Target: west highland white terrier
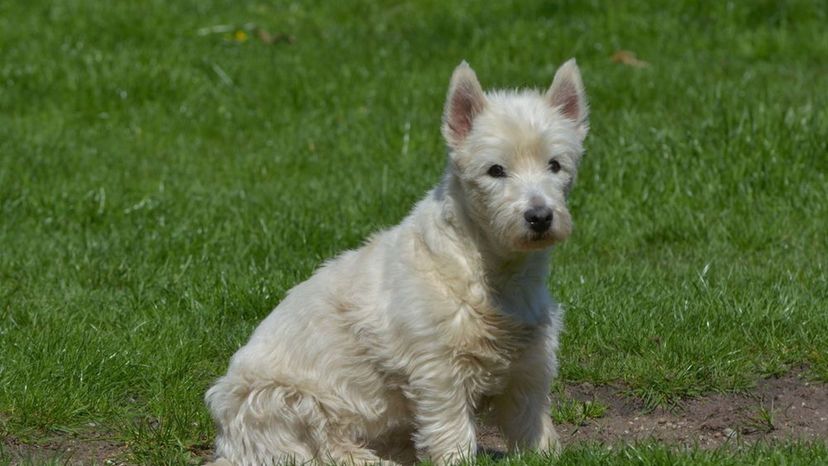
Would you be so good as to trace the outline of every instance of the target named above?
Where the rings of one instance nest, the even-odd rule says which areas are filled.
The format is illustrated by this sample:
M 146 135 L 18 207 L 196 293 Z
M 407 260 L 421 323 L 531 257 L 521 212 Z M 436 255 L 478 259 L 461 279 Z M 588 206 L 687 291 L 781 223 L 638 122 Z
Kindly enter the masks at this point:
M 548 91 L 494 91 L 484 93 L 473 70 L 463 61 L 452 74 L 441 128 L 448 147 L 448 164 L 442 180 L 399 225 L 374 235 L 365 245 L 329 261 L 306 281 L 294 287 L 233 357 L 228 370 L 206 393 L 206 401 L 219 429 L 215 447 L 219 465 L 254 466 L 303 462 L 364 464 L 390 460 L 405 463 L 428 459 L 440 465 L 473 458 L 477 451 L 476 424 L 479 417 L 498 426 L 510 451 L 557 452 L 560 443 L 550 417 L 549 388 L 557 369 L 556 354 L 563 310 L 551 299 L 547 289 L 550 247 L 568 237 L 573 226 L 566 202 L 583 152 L 582 143 L 588 131 L 587 104 L 579 69 L 573 59 L 560 66 Z

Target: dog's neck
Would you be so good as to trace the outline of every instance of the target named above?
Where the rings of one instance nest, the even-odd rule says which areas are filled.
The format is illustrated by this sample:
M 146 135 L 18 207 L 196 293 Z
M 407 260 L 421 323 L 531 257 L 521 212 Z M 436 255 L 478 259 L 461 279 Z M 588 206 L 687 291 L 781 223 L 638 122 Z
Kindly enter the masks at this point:
M 489 287 L 497 292 L 504 291 L 518 283 L 528 284 L 535 282 L 545 283 L 549 270 L 549 250 L 529 251 L 516 251 L 496 244 L 489 234 L 474 220 L 462 198 L 463 194 L 462 187 L 456 176 L 449 171 L 445 176 L 441 184 L 432 194 L 433 200 L 439 204 L 440 214 L 447 228 L 451 230 L 450 237 L 455 246 L 466 251 L 465 258 L 475 258 L 478 263 L 470 263 L 465 265 L 476 270 Z

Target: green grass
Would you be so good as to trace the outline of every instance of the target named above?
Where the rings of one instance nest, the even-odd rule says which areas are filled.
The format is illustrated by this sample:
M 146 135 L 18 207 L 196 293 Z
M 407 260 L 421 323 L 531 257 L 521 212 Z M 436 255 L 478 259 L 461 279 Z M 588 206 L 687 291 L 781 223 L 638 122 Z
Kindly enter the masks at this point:
M 709 451 L 697 450 L 675 450 L 656 444 L 645 443 L 625 446 L 613 451 L 594 445 L 567 449 L 563 453 L 558 464 L 586 466 L 607 464 L 637 466 L 740 466 L 773 465 L 777 466 L 790 465 L 823 464 L 828 461 L 828 448 L 823 444 L 760 445 L 744 447 L 735 451 L 731 449 L 722 449 Z M 514 464 L 539 465 L 550 463 L 547 459 L 540 457 L 529 457 L 500 462 L 501 465 Z
M 576 55 L 591 99 L 592 131 L 573 200 L 576 234 L 555 253 L 551 290 L 569 308 L 561 353 L 563 382 L 622 382 L 652 406 L 707 392 L 745 390 L 759 377 L 805 364 L 810 377 L 828 382 L 828 68 L 828 6 L 823 1 L 689 2 L 406 2 L 68 1 L 0 2 L 0 433 L 33 442 L 49 433 L 89 431 L 88 425 L 128 444 L 132 463 L 186 464 L 191 446 L 209 443 L 214 431 L 201 399 L 209 382 L 223 371 L 229 357 L 284 294 L 335 252 L 358 245 L 371 231 L 396 223 L 442 173 L 444 150 L 438 128 L 449 73 L 462 58 L 473 64 L 485 86 L 548 86 L 556 65 Z M 586 447 L 565 457 L 585 463 L 658 464 L 691 455 L 720 460 L 705 453 L 671 453 L 661 447 L 615 451 Z M 767 456 L 769 465 L 827 456 L 824 448 L 771 447 L 732 460 L 741 465 Z M 633 51 L 651 66 L 635 69 L 609 60 L 619 48 Z M 296 38 L 268 45 L 258 40 L 250 24 Z M 200 31 L 215 24 L 250 30 L 250 40 L 236 42 L 230 33 Z
M 597 419 L 604 416 L 609 407 L 599 401 L 581 401 L 569 399 L 563 399 L 556 402 L 552 408 L 552 419 L 557 423 L 567 423 L 575 425 L 581 425 L 591 419 Z
M 573 398 L 568 397 L 565 393 L 561 383 L 554 383 L 551 391 L 553 402 L 551 408 L 551 417 L 556 424 L 561 424 L 566 423 L 578 426 L 587 424 L 590 420 L 602 418 L 610 407 L 600 400 L 594 400 L 583 401 Z

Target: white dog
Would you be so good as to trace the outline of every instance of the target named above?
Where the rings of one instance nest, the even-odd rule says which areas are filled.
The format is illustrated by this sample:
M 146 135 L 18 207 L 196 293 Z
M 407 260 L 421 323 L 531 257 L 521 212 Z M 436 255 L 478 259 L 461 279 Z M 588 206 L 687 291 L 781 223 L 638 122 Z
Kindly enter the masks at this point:
M 583 152 L 582 143 L 588 131 L 586 98 L 578 67 L 572 59 L 558 70 L 549 91 L 497 91 L 484 93 L 472 69 L 464 62 L 453 72 L 441 130 L 449 148 L 448 163 L 442 182 L 426 196 L 400 225 L 375 235 L 361 249 L 346 252 L 330 261 L 306 281 L 294 287 L 232 359 L 229 369 L 205 395 L 219 429 L 215 453 L 221 464 L 255 466 L 294 462 L 374 463 L 389 458 L 408 463 L 418 458 L 445 465 L 476 455 L 476 414 L 483 414 L 500 429 L 510 450 L 558 451 L 559 441 L 549 415 L 548 389 L 557 368 L 556 353 L 563 312 L 547 294 L 548 248 L 570 235 L 572 219 L 565 203 Z

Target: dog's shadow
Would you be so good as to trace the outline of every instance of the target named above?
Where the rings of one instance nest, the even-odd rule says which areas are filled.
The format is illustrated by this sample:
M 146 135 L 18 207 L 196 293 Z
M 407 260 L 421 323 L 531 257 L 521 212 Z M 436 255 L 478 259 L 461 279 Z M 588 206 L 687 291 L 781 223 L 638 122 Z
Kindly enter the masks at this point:
M 490 460 L 496 462 L 504 459 L 507 457 L 507 453 L 501 450 L 483 447 L 478 450 L 478 460 L 483 459 Z

